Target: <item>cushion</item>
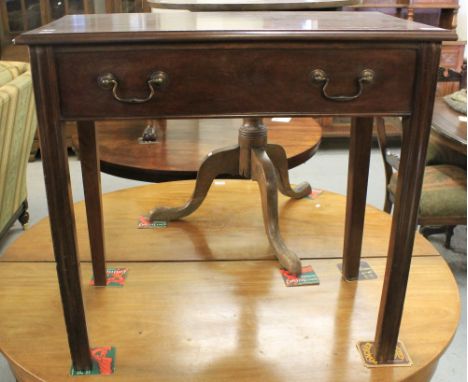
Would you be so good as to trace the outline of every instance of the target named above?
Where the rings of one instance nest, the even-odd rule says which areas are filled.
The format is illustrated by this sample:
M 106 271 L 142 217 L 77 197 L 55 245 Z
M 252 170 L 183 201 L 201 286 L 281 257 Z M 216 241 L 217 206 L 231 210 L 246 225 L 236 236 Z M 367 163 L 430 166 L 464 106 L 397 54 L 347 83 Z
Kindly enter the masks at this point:
M 449 216 L 466 217 L 467 207 L 466 176 L 466 171 L 458 167 L 449 165 L 437 165 L 433 166 L 427 166 L 425 170 L 422 192 L 419 210 L 420 217 L 444 217 Z M 394 195 L 396 191 L 397 177 L 397 173 L 394 173 L 388 186 L 389 191 Z
M 465 114 L 467 113 L 467 89 L 462 89 L 446 96 L 444 96 L 444 100 L 451 108 L 460 113 Z
M 452 165 L 465 169 L 467 165 L 467 156 L 460 153 L 443 144 L 437 142 L 431 137 L 427 150 L 426 163 L 428 166 L 445 164 Z
M 29 63 L 10 61 L 0 61 L 0 87 L 6 84 L 28 70 L 29 70 Z

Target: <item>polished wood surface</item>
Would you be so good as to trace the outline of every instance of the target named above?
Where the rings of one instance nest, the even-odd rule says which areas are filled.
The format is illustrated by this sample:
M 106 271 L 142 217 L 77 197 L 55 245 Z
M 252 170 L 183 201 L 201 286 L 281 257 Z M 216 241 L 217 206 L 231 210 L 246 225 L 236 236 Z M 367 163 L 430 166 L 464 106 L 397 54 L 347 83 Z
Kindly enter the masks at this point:
M 417 234 L 415 252 L 425 255 L 413 259 L 400 339 L 405 344 L 414 363 L 413 367 L 402 367 L 369 369 L 364 366 L 356 349 L 357 340 L 372 340 L 385 270 L 385 258 L 364 258 L 378 275 L 378 279 L 353 282 L 343 281 L 338 267 L 339 258 L 320 258 L 320 242 L 332 243 L 343 235 L 333 230 L 320 230 L 336 221 L 343 222 L 345 198 L 325 191 L 317 200 L 303 200 L 285 203 L 295 209 L 286 215 L 283 203 L 281 218 L 284 227 L 293 224 L 298 212 L 309 216 L 317 214 L 313 225 L 305 221 L 294 225 L 295 230 L 302 228 L 302 236 L 312 236 L 312 259 L 303 263 L 312 266 L 320 278 L 320 285 L 286 289 L 280 275 L 277 261 L 264 260 L 263 255 L 268 246 L 260 221 L 255 228 L 247 223 L 224 234 L 223 227 L 230 222 L 209 214 L 208 207 L 201 229 L 195 221 L 189 238 L 181 234 L 174 240 L 172 223 L 165 229 L 136 229 L 135 204 L 149 204 L 152 194 L 169 199 L 172 183 L 167 183 L 125 190 L 103 195 L 103 201 L 109 212 L 119 210 L 119 217 L 106 226 L 107 233 L 114 239 L 128 237 L 127 246 L 122 248 L 117 244 L 108 252 L 111 258 L 119 251 L 124 262 L 110 262 L 109 267 L 126 267 L 130 270 L 124 288 L 97 288 L 89 286 L 92 270 L 91 264 L 82 264 L 82 284 L 92 346 L 112 345 L 117 347 L 116 374 L 104 378 L 110 381 L 178 381 L 279 381 L 293 380 L 351 382 L 429 381 L 438 359 L 448 345 L 457 327 L 460 311 L 457 285 L 446 263 L 423 237 Z M 0 269 L 0 341 L 2 350 L 17 374 L 19 382 L 58 382 L 75 381 L 77 377 L 69 376 L 70 363 L 54 263 L 37 261 L 37 253 L 42 251 L 31 238 L 38 238 L 40 223 L 24 234 L 9 250 L 9 261 L 2 263 Z M 215 186 L 207 201 L 218 206 L 226 206 L 223 195 L 235 195 L 233 191 L 243 190 L 243 197 L 236 196 L 238 203 L 259 196 L 254 183 L 246 181 L 227 181 L 225 185 Z M 372 213 L 366 222 L 371 228 L 375 223 L 379 228 L 371 231 L 373 245 L 371 254 L 385 254 L 387 245 L 381 231 L 389 231 L 390 220 L 387 214 L 371 208 Z M 194 261 L 187 261 L 186 252 L 193 243 L 204 243 Z M 258 208 L 244 208 L 246 220 L 262 220 Z M 143 263 L 137 261 L 138 251 L 143 248 L 154 257 Z M 80 249 L 88 246 L 85 227 L 79 238 Z M 223 261 L 244 258 L 247 250 L 252 256 L 250 261 Z M 102 381 L 103 376 L 86 376 L 86 381 Z M 194 182 L 183 182 L 183 189 L 189 193 Z M 78 216 L 84 212 L 83 202 L 77 205 Z M 140 232 L 139 238 L 127 236 L 132 232 Z
M 343 40 L 426 41 L 457 40 L 456 34 L 450 31 L 388 16 L 378 12 L 355 13 L 348 12 L 214 12 L 193 12 L 182 19 L 179 14 L 163 13 L 92 15 L 77 15 L 67 16 L 37 29 L 25 33 L 15 39 L 17 44 L 62 44 L 112 42 L 133 42 L 209 41 L 246 40 L 275 41 L 282 40 L 295 41 L 313 40 L 318 41 Z
M 148 4 L 154 9 L 163 9 L 184 10 L 205 12 L 234 11 L 303 11 L 321 9 L 338 9 L 342 7 L 358 4 L 360 0 L 307 0 L 303 1 L 297 0 L 247 0 L 225 1 L 201 0 L 148 0 Z
M 467 127 L 466 116 L 454 110 L 441 98 L 436 98 L 432 122 L 432 132 L 437 140 L 438 139 L 456 151 L 466 155 L 467 153 Z M 460 120 L 460 117 L 465 117 L 465 121 Z
M 343 282 L 335 260 L 307 261 L 319 274 L 321 285 L 311 287 L 285 288 L 275 261 L 183 263 L 111 263 L 129 269 L 129 276 L 124 288 L 105 289 L 89 287 L 91 268 L 89 264 L 83 264 L 83 288 L 93 346 L 113 345 L 117 348 L 116 373 L 112 376 L 85 376 L 86 381 L 154 382 L 156 377 L 166 382 L 201 381 L 205 382 L 256 381 L 282 382 L 288 380 L 350 382 L 429 381 L 440 355 L 449 343 L 457 325 L 459 313 L 458 291 L 453 276 L 442 258 L 433 256 L 414 259 L 401 336 L 414 363 L 412 367 L 377 368 L 372 370 L 364 367 L 356 348 L 357 341 L 372 339 L 383 278 L 355 283 Z M 27 377 L 18 378 L 19 382 L 56 382 L 77 381 L 69 375 L 70 364 L 53 264 L 33 263 L 7 263 L 0 268 L 0 308 L 2 350 L 14 369 Z M 366 260 L 380 277 L 384 273 L 385 259 Z M 52 359 L 55 367 L 49 367 Z
M 209 259 L 231 260 L 274 259 L 274 255 L 264 234 L 260 197 L 257 184 L 247 180 L 220 180 L 213 184 L 203 205 L 196 213 L 182 220 L 170 222 L 168 228 L 159 230 L 137 229 L 138 218 L 156 205 L 165 206 L 179 206 L 190 197 L 193 187 L 193 181 L 169 182 L 123 190 L 104 195 L 103 208 L 107 253 L 107 260 L 112 262 L 131 261 L 172 261 L 171 248 L 176 241 L 181 249 L 177 259 L 185 261 L 203 261 Z M 332 258 L 341 259 L 342 255 L 346 203 L 343 197 L 325 190 L 317 199 L 292 200 L 284 195 L 278 194 L 280 225 L 285 242 L 302 258 Z M 0 261 L 54 261 L 48 217 L 24 232 L 23 236 L 9 247 Z M 378 209 L 368 205 L 366 209 L 362 257 L 385 257 L 387 251 L 391 217 Z M 90 248 L 87 238 L 86 212 L 84 201 L 74 205 L 81 261 L 91 261 Z M 432 244 L 417 234 L 413 256 L 422 256 L 433 252 Z M 235 249 L 242 242 L 242 252 Z M 222 203 L 225 207 L 219 208 Z
M 157 142 L 149 144 L 141 144 L 137 141 L 141 136 L 144 128 L 147 124 L 146 120 L 126 121 L 105 121 L 96 123 L 102 171 L 111 174 L 128 178 L 149 181 L 161 181 L 173 179 L 195 179 L 202 161 L 206 155 L 216 149 L 234 145 L 238 140 L 238 130 L 242 123 L 241 119 L 220 119 L 206 120 L 168 120 L 166 129 L 157 129 Z M 321 141 L 321 127 L 313 118 L 294 118 L 287 122 L 265 119 L 268 130 L 268 142 L 275 144 L 280 144 L 285 148 L 288 159 L 288 167 L 293 168 L 303 163 L 314 155 L 318 148 Z M 74 147 L 79 147 L 77 136 L 73 136 Z
M 133 117 L 154 118 L 221 116 L 235 117 L 253 114 L 262 116 L 277 115 L 283 116 L 337 114 L 351 115 L 362 114 L 403 115 L 411 112 L 417 47 L 406 44 L 386 44 L 374 43 L 364 44 L 353 42 L 336 45 L 322 43 L 315 46 L 279 43 L 270 48 L 260 44 L 235 45 L 228 47 L 217 45 L 201 46 L 197 44 L 171 46 L 154 44 L 131 45 L 121 44 L 118 49 L 103 53 L 100 47 L 85 47 L 57 48 L 54 53 L 57 67 L 58 85 L 61 96 L 61 115 L 63 119 L 72 120 L 84 119 L 101 120 Z M 164 87 L 156 89 L 154 97 L 146 102 L 132 103 L 118 101 L 114 96 L 111 89 L 104 89 L 98 85 L 98 77 L 110 72 L 118 79 L 120 96 L 145 98 L 151 93 L 146 82 L 151 73 L 163 71 L 168 79 Z M 327 86 L 328 97 L 324 96 L 324 83 L 313 83 L 312 72 L 316 69 L 323 70 L 328 77 Z M 357 83 L 365 68 L 375 73 L 372 83 Z M 334 100 L 330 97 L 344 97 L 358 94 L 359 85 L 362 90 L 360 95 L 346 102 Z M 80 67 L 80 71 L 70 71 L 70 67 Z M 198 65 L 186 65 L 195 61 Z
M 54 63 L 50 48 L 40 48 L 30 52 L 32 65 L 31 70 L 34 79 L 36 110 L 51 110 L 47 113 L 37 112 L 38 123 L 41 127 L 39 136 L 42 150 L 42 159 L 48 206 L 51 222 L 51 229 L 54 248 L 57 275 L 59 282 L 64 315 L 65 319 L 73 366 L 78 370 L 89 370 L 92 365 L 82 294 L 78 249 L 67 154 L 64 137 L 65 130 L 59 120 L 59 109 L 60 97 L 57 89 L 49 90 L 47 84 L 48 80 L 56 81 Z M 63 195 L 56 200 L 53 195 Z

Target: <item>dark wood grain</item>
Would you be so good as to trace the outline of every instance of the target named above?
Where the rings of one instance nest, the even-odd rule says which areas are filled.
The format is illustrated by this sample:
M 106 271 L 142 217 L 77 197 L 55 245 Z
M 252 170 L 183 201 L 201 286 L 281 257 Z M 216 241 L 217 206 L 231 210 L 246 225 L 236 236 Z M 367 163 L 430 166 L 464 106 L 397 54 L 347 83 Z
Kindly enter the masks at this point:
M 104 231 L 101 192 L 100 171 L 99 152 L 97 149 L 97 137 L 94 122 L 90 121 L 79 121 L 77 127 L 79 138 L 83 187 L 85 196 L 88 227 L 92 258 L 94 278 L 96 286 L 106 286 L 106 273 L 105 252 Z
M 278 44 L 270 49 L 262 44 L 245 44 L 224 46 L 191 44 L 179 47 L 151 45 L 120 45 L 118 50 L 99 47 L 64 49 L 57 50 L 56 56 L 62 107 L 62 118 L 67 119 L 93 119 L 126 118 L 130 115 L 145 118 L 169 117 L 238 116 L 251 114 L 264 115 L 361 114 L 383 114 L 404 115 L 410 112 L 416 56 L 416 45 L 366 44 L 353 43 L 332 45 L 318 44 Z M 156 90 L 155 96 L 147 102 L 139 104 L 122 103 L 114 98 L 111 90 L 98 87 L 97 78 L 106 73 L 113 73 L 119 81 L 119 94 L 123 97 L 146 97 L 149 92 L 146 82 L 152 72 L 163 71 L 168 75 L 168 83 L 163 90 Z M 331 78 L 326 91 L 333 96 L 350 95 L 357 93 L 357 80 L 364 69 L 372 69 L 375 74 L 374 82 L 364 85 L 361 97 L 348 102 L 336 102 L 322 96 L 322 85 L 312 83 L 311 74 L 314 69 L 322 69 Z M 70 67 L 80 67 L 80 71 L 71 71 Z M 190 66 L 187 62 L 197 63 Z
M 260 11 L 304 11 L 320 9 L 335 10 L 345 6 L 350 6 L 359 3 L 359 0 L 308 0 L 304 1 L 298 0 L 276 0 L 272 1 L 266 0 L 259 0 L 251 1 L 240 0 L 236 2 L 202 2 L 195 0 L 149 0 L 148 2 L 153 9 L 168 9 L 189 10 L 193 12 L 223 12 L 227 11 L 231 12 Z
M 435 89 L 437 78 L 437 71 L 440 55 L 440 44 L 422 44 L 420 49 L 418 70 L 416 76 L 416 82 L 415 93 L 422 102 L 415 102 L 412 117 L 404 117 L 403 124 L 404 132 L 402 142 L 401 161 L 399 167 L 396 197 L 384 284 L 375 337 L 376 355 L 379 362 L 384 362 L 393 359 L 402 317 L 404 303 L 413 248 L 420 196 L 425 164 L 426 154 L 435 94 Z
M 350 153 L 349 152 L 347 194 L 346 213 L 343 258 L 342 272 L 343 276 L 346 280 L 356 280 L 359 275 L 359 268 L 361 253 L 363 234 L 367 189 L 370 156 L 372 141 L 372 136 L 373 118 L 353 118 L 351 128 Z
M 16 38 L 15 42 L 19 44 L 83 44 L 108 42 L 115 43 L 128 43 L 150 42 L 157 43 L 176 42 L 257 41 L 302 41 L 306 40 L 325 41 L 443 41 L 456 40 L 457 36 L 455 32 L 395 18 L 378 12 L 249 12 L 215 12 L 211 13 L 201 12 L 193 12 L 183 18 L 176 14 L 163 13 L 93 15 L 79 15 L 67 16 L 35 30 L 27 32 Z
M 90 355 L 83 300 L 81 291 L 80 268 L 77 245 L 75 222 L 70 183 L 70 179 L 67 154 L 63 135 L 64 131 L 59 120 L 59 94 L 56 85 L 56 74 L 52 49 L 39 47 L 31 50 L 31 61 L 38 121 L 42 151 L 42 158 L 50 219 L 55 258 L 57 265 L 57 272 L 73 367 L 77 370 L 90 370 L 92 366 Z

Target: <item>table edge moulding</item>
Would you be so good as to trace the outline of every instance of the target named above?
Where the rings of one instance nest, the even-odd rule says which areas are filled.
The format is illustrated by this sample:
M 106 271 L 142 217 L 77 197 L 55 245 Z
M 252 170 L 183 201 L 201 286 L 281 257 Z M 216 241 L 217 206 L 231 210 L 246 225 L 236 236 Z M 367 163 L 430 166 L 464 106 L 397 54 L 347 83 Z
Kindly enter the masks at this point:
M 73 207 L 62 125 L 66 120 L 78 120 L 80 144 L 88 146 L 81 154 L 90 239 L 96 285 L 105 285 L 105 270 L 102 208 L 96 135 L 94 120 L 143 118 L 245 117 L 239 163 L 231 166 L 233 171 L 240 169 L 245 175 L 263 178 L 262 199 L 267 198 L 275 205 L 276 176 L 265 155 L 266 133 L 260 117 L 279 115 L 344 115 L 353 117 L 351 136 L 342 273 L 347 280 L 357 280 L 361 251 L 373 116 L 402 116 L 404 129 L 399 177 L 384 282 L 375 338 L 376 359 L 381 363 L 390 363 L 394 358 L 402 314 L 414 240 L 426 151 L 434 100 L 441 41 L 456 40 L 454 32 L 377 13 L 319 12 L 267 12 L 245 13 L 190 13 L 190 19 L 179 19 L 169 14 L 128 14 L 68 16 L 18 37 L 16 43 L 29 45 L 54 250 L 73 367 L 81 371 L 91 370 L 91 358 L 80 279 L 80 269 Z M 264 211 L 265 216 L 275 216 L 275 208 Z M 277 227 L 266 224 L 269 228 L 280 239 Z M 187 205 L 191 207 L 201 200 L 194 198 Z M 233 149 L 225 155 L 232 156 L 237 151 Z

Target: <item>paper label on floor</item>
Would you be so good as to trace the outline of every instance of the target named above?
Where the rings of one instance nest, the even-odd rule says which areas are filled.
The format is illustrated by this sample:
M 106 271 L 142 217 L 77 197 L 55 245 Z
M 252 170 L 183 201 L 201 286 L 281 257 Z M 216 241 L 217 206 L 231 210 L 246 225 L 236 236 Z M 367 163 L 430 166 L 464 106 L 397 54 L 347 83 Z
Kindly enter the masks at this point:
M 377 279 L 378 277 L 377 275 L 367 262 L 363 261 L 360 261 L 359 275 L 358 278 L 360 280 L 368 280 Z M 342 272 L 342 263 L 338 264 L 337 265 L 338 269 Z
M 309 285 L 319 285 L 320 283 L 319 279 L 313 268 L 309 265 L 302 267 L 302 273 L 299 277 L 290 273 L 284 269 L 280 269 L 280 271 L 286 287 L 291 287 Z
M 156 221 L 152 222 L 147 218 L 149 217 L 141 216 L 140 215 L 137 228 L 139 229 L 143 229 L 162 228 L 166 228 L 169 224 L 165 221 Z
M 362 341 L 357 344 L 358 351 L 359 351 L 363 360 L 365 366 L 369 368 L 379 367 L 400 366 L 412 366 L 412 361 L 408 354 L 406 349 L 402 342 L 398 341 L 395 353 L 395 357 L 394 359 L 384 363 L 378 363 L 378 362 L 375 356 L 375 351 L 374 342 L 370 341 Z
M 314 200 L 318 198 L 323 192 L 323 190 L 317 189 L 312 189 L 311 193 L 305 197 L 308 199 Z
M 115 365 L 116 347 L 106 346 L 104 347 L 93 348 L 90 350 L 92 361 L 92 369 L 87 371 L 77 371 L 72 367 L 69 373 L 73 376 L 94 375 L 110 375 L 114 373 L 115 369 Z
M 126 268 L 110 268 L 106 270 L 106 286 L 109 287 L 123 287 L 125 283 L 126 277 L 127 279 L 128 269 Z M 90 280 L 90 285 L 94 286 L 94 277 Z

